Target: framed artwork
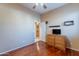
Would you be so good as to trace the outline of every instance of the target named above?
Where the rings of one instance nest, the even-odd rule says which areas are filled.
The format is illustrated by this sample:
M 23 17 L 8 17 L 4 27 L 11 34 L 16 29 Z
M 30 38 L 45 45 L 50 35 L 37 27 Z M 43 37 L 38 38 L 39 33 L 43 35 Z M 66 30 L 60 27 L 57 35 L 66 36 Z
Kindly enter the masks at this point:
M 64 24 L 64 26 L 69 26 L 74 25 L 74 21 L 65 21 Z

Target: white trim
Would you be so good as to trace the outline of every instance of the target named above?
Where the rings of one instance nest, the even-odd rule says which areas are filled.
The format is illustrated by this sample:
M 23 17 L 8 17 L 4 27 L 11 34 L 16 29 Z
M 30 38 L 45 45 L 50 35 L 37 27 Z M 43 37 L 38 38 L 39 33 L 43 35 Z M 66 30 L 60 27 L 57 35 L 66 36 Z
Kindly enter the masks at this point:
M 18 47 L 13 49 L 8 50 L 0 53 L 0 55 L 5 54 L 8 52 L 18 49 L 24 47 L 23 45 L 22 47 Z M 24 46 L 32 45 L 31 44 L 35 43 L 35 41 L 29 44 Z
M 79 51 L 78 49 L 67 47 L 67 48 L 77 51 Z

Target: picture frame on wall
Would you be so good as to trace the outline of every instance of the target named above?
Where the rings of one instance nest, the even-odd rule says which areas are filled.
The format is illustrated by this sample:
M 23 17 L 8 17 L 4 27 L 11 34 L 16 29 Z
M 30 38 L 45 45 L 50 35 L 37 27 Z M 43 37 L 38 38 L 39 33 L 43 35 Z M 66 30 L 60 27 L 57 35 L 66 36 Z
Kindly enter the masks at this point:
M 74 25 L 74 21 L 73 20 L 71 21 L 66 21 L 64 22 L 64 26 L 69 26 Z

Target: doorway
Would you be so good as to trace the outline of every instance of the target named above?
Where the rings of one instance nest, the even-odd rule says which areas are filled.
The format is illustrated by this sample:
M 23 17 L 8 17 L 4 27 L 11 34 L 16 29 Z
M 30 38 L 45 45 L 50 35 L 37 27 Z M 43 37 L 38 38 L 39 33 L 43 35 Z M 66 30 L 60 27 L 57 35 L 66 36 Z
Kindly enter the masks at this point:
M 39 41 L 40 39 L 40 23 L 41 22 L 37 21 L 33 23 L 35 23 L 35 42 Z

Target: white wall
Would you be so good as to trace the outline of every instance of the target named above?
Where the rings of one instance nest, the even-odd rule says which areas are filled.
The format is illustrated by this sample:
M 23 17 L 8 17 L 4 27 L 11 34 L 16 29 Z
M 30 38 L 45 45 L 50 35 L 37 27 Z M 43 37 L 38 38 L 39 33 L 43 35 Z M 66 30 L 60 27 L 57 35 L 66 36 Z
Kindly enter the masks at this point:
M 46 26 L 45 22 L 41 22 L 40 25 L 40 36 L 42 41 L 45 41 L 46 37 Z
M 52 11 L 50 11 L 46 13 L 41 15 L 41 17 L 42 21 L 46 21 L 47 19 L 48 23 L 48 26 L 49 26 L 53 25 L 60 25 L 61 27 L 60 26 L 62 34 L 60 35 L 64 35 L 67 36 L 71 44 L 71 48 L 79 50 L 79 33 L 78 35 L 79 31 L 79 4 L 68 4 L 64 6 L 56 9 Z M 65 26 L 62 24 L 66 21 L 69 21 L 72 20 L 74 21 L 74 25 L 70 26 Z M 50 31 L 54 28 L 49 28 L 49 27 L 47 29 L 47 33 L 51 34 L 52 32 Z
M 20 5 L 18 4 L 0 4 L 0 53 L 10 50 L 11 50 L 21 47 L 28 45 L 32 43 L 34 43 L 35 39 L 34 41 L 35 38 L 34 37 L 34 20 L 39 20 L 39 15 L 27 9 L 26 9 Z

